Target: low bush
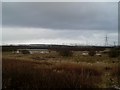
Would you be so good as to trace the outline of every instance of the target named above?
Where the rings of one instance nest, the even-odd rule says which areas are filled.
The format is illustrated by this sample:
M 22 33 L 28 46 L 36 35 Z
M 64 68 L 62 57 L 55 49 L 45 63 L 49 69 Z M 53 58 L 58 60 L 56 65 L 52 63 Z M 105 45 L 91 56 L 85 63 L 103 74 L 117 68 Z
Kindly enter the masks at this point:
M 21 53 L 24 54 L 29 54 L 31 53 L 27 50 L 22 50 Z
M 110 50 L 108 54 L 110 58 L 111 57 L 114 58 L 119 56 L 120 54 L 120 50 L 116 48 L 114 48 Z
M 96 51 L 93 50 L 89 51 L 89 55 L 92 56 L 96 55 L 95 54 L 95 52 Z
M 74 55 L 73 54 L 73 52 L 71 50 L 67 49 L 62 49 L 58 50 L 58 53 L 62 56 L 66 57 Z

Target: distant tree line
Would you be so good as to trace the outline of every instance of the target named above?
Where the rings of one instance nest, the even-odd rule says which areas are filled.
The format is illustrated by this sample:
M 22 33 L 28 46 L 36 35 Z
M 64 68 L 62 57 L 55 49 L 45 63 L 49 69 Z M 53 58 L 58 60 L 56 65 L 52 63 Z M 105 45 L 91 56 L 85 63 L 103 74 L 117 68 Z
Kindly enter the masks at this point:
M 24 45 L 17 45 L 19 46 L 12 45 L 6 46 L 8 45 L 4 46 L 6 45 L 2 46 L 2 51 L 11 51 L 19 49 L 47 49 L 56 50 L 54 51 L 59 50 L 60 50 L 61 48 L 68 49 L 72 51 L 91 51 L 91 49 L 95 51 L 101 51 L 105 49 L 106 47 L 102 46 L 75 46 L 61 45 L 46 45 L 38 46 L 40 45 L 36 46 Z M 108 47 L 109 48 L 114 48 L 112 47 Z

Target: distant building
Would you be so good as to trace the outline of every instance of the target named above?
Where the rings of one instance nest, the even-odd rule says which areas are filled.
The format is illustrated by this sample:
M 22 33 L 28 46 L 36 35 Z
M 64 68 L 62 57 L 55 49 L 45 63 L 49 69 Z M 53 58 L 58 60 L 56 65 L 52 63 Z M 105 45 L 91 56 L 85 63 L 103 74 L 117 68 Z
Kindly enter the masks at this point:
M 47 53 L 51 52 L 47 49 L 18 49 L 18 50 L 13 53 L 15 53 L 19 54 L 20 52 L 22 55 L 22 51 L 25 50 L 29 51 L 30 54 L 41 53 Z
M 16 51 L 12 51 L 12 53 L 13 53 L 16 54 L 14 53 L 19 54 L 20 52 L 18 50 Z
M 111 51 L 109 50 L 111 49 L 107 48 L 104 50 L 100 52 L 103 53 L 107 53 Z
M 83 51 L 82 54 L 84 56 L 86 56 L 90 53 L 87 51 Z
M 101 53 L 97 53 L 94 55 L 98 56 L 102 56 L 102 54 Z

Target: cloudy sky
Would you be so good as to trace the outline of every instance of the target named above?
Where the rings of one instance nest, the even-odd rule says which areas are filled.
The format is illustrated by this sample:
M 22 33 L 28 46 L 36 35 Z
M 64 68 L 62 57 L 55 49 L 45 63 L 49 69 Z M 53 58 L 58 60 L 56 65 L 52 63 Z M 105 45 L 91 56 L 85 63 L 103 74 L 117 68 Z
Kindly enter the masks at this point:
M 116 2 L 76 2 L 72 3 L 64 2 L 35 2 L 3 2 L 2 5 L 2 44 L 29 44 L 33 43 L 38 44 L 70 44 L 89 45 L 104 45 L 105 43 L 105 37 L 107 34 L 108 38 L 108 42 L 111 46 L 115 41 L 117 45 L 118 37 L 118 3 Z

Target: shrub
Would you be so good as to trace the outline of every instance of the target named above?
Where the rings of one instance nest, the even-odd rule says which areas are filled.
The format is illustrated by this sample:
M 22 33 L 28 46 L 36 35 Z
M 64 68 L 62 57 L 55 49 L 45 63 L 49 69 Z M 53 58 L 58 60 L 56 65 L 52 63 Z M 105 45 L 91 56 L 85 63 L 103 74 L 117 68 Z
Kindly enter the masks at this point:
M 73 52 L 71 50 L 67 49 L 62 49 L 57 52 L 62 56 L 66 57 L 74 55 L 73 54 Z
M 115 48 L 114 48 L 110 50 L 108 54 L 110 58 L 111 57 L 114 58 L 119 56 L 120 54 L 120 53 L 119 49 Z
M 89 55 L 92 56 L 96 55 L 95 54 L 95 52 L 96 51 L 93 50 L 89 51 Z
M 22 50 L 21 53 L 24 54 L 29 54 L 31 53 L 27 50 Z

